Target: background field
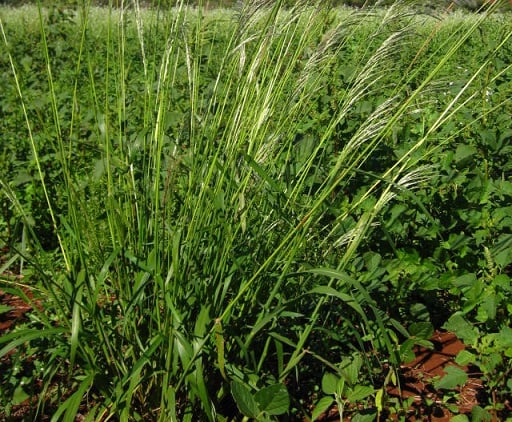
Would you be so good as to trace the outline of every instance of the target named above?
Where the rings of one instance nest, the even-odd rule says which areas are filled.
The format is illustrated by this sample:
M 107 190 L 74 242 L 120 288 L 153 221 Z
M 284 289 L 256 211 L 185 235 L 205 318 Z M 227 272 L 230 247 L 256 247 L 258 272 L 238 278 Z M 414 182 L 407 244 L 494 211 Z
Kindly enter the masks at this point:
M 484 0 L 438 0 L 434 1 L 426 1 L 422 2 L 422 6 L 434 9 L 447 8 L 477 11 L 485 3 L 490 4 Z M 395 0 L 329 0 L 325 2 L 329 7 L 346 6 L 352 7 L 383 6 L 389 6 L 399 2 Z M 210 8 L 230 8 L 244 3 L 238 0 L 214 0 L 202 1 L 194 0 L 187 3 L 196 6 L 200 3 L 202 7 Z M 48 0 L 43 0 L 39 3 L 45 6 L 75 6 L 85 3 L 81 0 L 60 0 L 56 1 Z M 146 0 L 139 3 L 144 7 L 150 7 L 157 5 L 160 7 L 171 7 L 176 3 L 171 0 Z M 37 4 L 35 0 L 1 0 L 0 4 L 17 7 L 24 5 Z M 92 6 L 107 6 L 111 5 L 117 8 L 121 3 L 120 1 L 96 0 L 84 2 Z M 285 0 L 281 2 L 285 7 L 290 7 L 300 3 L 296 0 Z M 504 1 L 500 7 L 501 10 L 510 10 L 511 6 L 510 1 Z M 308 2 L 314 4 L 314 0 Z
M 23 297 L 33 305 L 31 316 L 1 337 L 0 416 L 7 418 L 30 396 L 36 401 L 26 420 L 46 414 L 72 421 L 78 412 L 94 420 L 226 420 L 316 417 L 331 406 L 358 421 L 405 415 L 411 404 L 386 395 L 387 386 L 400 383 L 400 365 L 412 359 L 414 345 L 428 346 L 434 328 L 455 332 L 469 347 L 457 357 L 459 364 L 478 366 L 486 391 L 473 413 L 475 420 L 510 418 L 512 335 L 511 269 L 512 259 L 512 69 L 512 18 L 497 3 L 475 15 L 400 3 L 388 8 L 357 10 L 300 4 L 285 8 L 277 2 L 241 5 L 232 9 L 191 8 L 179 2 L 171 9 L 130 7 L 125 9 L 91 7 L 1 8 L 0 90 L 1 290 Z M 440 403 L 424 403 L 423 409 L 442 406 L 457 414 L 457 388 L 466 382 L 468 376 L 455 371 L 434 387 L 445 392 Z

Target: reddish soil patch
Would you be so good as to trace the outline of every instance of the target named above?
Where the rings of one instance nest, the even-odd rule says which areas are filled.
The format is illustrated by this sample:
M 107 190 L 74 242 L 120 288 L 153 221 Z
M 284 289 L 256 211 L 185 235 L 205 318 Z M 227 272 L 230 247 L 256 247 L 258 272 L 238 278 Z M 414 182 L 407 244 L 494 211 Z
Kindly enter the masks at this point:
M 23 422 L 34 421 L 49 422 L 57 407 L 55 401 L 48 400 L 45 404 L 43 413 L 36 413 L 39 396 L 43 390 L 43 381 L 40 379 L 34 379 L 29 391 L 31 391 L 33 396 L 19 404 L 13 405 L 7 414 L 5 409 L 0 408 L 0 421 L 13 422 Z M 37 307 L 39 311 L 43 311 L 42 303 L 40 299 L 35 299 L 31 291 L 24 287 L 22 291 L 26 298 L 23 298 L 0 290 L 0 304 L 12 308 L 0 315 L 0 336 L 6 334 L 18 324 L 27 320 L 27 313 L 33 310 L 33 306 Z M 66 386 L 67 381 L 66 377 L 61 374 L 56 374 L 53 378 L 53 383 L 47 391 L 47 395 L 54 394 L 58 390 L 62 401 L 68 398 L 71 392 L 61 387 Z M 0 372 L 12 367 L 13 361 L 20 358 L 15 356 L 17 352 L 14 350 L 0 358 Z M 22 371 L 26 371 L 30 373 L 32 363 L 36 356 L 28 356 L 24 358 Z M 79 408 L 80 412 L 87 413 L 87 403 L 82 403 Z M 74 420 L 77 422 L 83 421 L 85 419 L 82 413 L 78 413 Z
M 0 304 L 12 308 L 8 311 L 0 314 L 0 335 L 5 334 L 3 333 L 12 328 L 15 323 L 21 321 L 24 317 L 26 313 L 33 309 L 26 301 L 17 296 L 14 296 L 5 292 L 0 289 Z M 24 292 L 28 298 L 32 299 L 32 295 L 31 292 L 25 289 Z
M 480 404 L 480 397 L 484 394 L 482 381 L 478 368 L 457 365 L 454 360 L 458 353 L 466 347 L 453 333 L 437 331 L 430 340 L 435 345 L 432 350 L 421 347 L 415 349 L 416 358 L 411 362 L 401 366 L 400 383 L 401 389 L 395 386 L 388 388 L 388 394 L 393 397 L 397 397 L 403 400 L 413 397 L 413 404 L 409 410 L 410 414 L 408 421 L 428 420 L 441 422 L 450 420 L 454 415 L 448 409 L 444 400 L 447 395 L 453 395 L 452 400 L 447 400 L 453 405 L 457 407 L 458 413 L 469 414 L 473 407 Z M 446 375 L 445 369 L 450 366 L 455 366 L 463 370 L 469 375 L 465 384 L 450 391 L 442 391 L 434 389 L 434 381 Z

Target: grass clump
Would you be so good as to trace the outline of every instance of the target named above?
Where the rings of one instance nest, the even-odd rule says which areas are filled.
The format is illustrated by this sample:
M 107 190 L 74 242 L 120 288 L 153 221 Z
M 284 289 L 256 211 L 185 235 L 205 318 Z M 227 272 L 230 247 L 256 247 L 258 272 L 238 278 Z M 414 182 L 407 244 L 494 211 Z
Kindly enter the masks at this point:
M 239 412 L 255 417 L 306 412 L 292 393 L 294 411 L 267 403 L 269 393 L 289 397 L 284 384 L 319 382 L 314 371 L 334 370 L 341 374 L 347 362 L 362 373 L 363 399 L 376 415 L 381 412 L 373 370 L 386 358 L 397 369 L 408 349 L 397 347 L 399 336 L 410 337 L 406 325 L 386 315 L 379 301 L 379 253 L 371 248 L 372 240 L 399 256 L 399 248 L 389 235 L 386 243 L 379 238 L 378 224 L 397 201 L 414 201 L 440 170 L 431 158 L 474 122 L 455 124 L 460 113 L 476 103 L 474 121 L 484 119 L 500 106 L 509 106 L 508 98 L 483 108 L 477 100 L 482 84 L 497 81 L 509 68 L 494 71 L 489 65 L 500 56 L 512 32 L 506 27 L 484 57 L 475 60 L 446 97 L 438 100 L 450 64 L 486 23 L 487 13 L 471 18 L 439 37 L 440 26 L 401 3 L 387 9 L 338 13 L 323 6 L 300 5 L 285 10 L 279 2 L 247 2 L 235 11 L 210 11 L 178 1 L 172 11 L 142 10 L 138 2 L 115 9 L 39 10 L 36 33 L 30 24 L 22 36 L 37 48 L 20 54 L 10 40 L 16 32 L 6 16 L 1 23 L 4 47 L 2 66 L 10 66 L 11 76 L 6 88 L 12 102 L 4 110 L 16 108 L 6 124 L 12 141 L 23 124 L 28 130 L 19 146 L 1 152 L 15 158 L 0 179 L 6 199 L 3 212 L 5 239 L 13 256 L 10 265 L 23 261 L 29 269 L 26 285 L 45 298 L 43 309 L 35 306 L 32 321 L 1 338 L 3 357 L 25 343 L 33 361 L 46 363 L 34 380 L 43 380 L 33 417 L 52 411 L 55 419 L 72 420 L 86 402 L 89 420 L 180 420 L 232 418 Z M 421 23 L 432 29 L 430 42 L 419 43 L 414 32 Z M 52 402 L 54 384 L 65 385 L 65 401 Z M 24 391 L 13 376 L 12 392 Z M 4 281 L 14 292 L 18 282 Z

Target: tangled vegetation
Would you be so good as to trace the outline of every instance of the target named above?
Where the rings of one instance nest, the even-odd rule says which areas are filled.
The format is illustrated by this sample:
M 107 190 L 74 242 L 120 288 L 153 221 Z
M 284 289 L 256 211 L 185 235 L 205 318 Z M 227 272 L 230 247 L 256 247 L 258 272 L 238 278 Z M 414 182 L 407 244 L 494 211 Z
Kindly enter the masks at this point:
M 387 397 L 386 386 L 398 382 L 400 365 L 410 360 L 414 345 L 428 346 L 433 329 L 453 330 L 469 347 L 456 360 L 480 367 L 489 398 L 474 413 L 484 420 L 492 414 L 508 418 L 504 404 L 512 394 L 512 290 L 510 279 L 512 256 L 512 69 L 511 19 L 497 11 L 500 1 L 473 15 L 429 10 L 399 1 L 388 8 L 338 9 L 299 3 L 284 9 L 282 2 L 248 2 L 233 9 L 208 10 L 178 1 L 172 10 L 142 9 L 137 1 L 118 9 L 93 7 L 1 9 L 0 96 L 0 246 L 2 250 L 0 289 L 22 297 L 34 305 L 29 319 L 0 337 L 0 358 L 10 359 L 0 372 L 0 408 L 7 419 L 17 404 L 33 397 L 32 420 L 51 413 L 53 420 L 74 421 L 79 411 L 89 420 L 259 420 L 315 418 L 336 402 L 338 411 L 356 421 L 404 417 L 410 404 Z M 465 383 L 464 375 L 455 372 L 443 385 Z

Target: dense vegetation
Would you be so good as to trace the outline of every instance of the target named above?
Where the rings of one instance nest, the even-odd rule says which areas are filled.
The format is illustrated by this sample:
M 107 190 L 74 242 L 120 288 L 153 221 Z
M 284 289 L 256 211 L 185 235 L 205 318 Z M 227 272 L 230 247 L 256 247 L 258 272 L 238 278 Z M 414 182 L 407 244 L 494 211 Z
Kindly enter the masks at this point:
M 0 4 L 17 7 L 29 4 L 40 4 L 51 7 L 58 6 L 62 7 L 77 6 L 85 4 L 92 6 L 108 6 L 119 7 L 128 3 L 121 0 L 23 0 L 0 0 Z M 467 9 L 475 11 L 492 3 L 492 1 L 484 0 L 437 0 L 421 2 L 423 7 L 435 8 Z M 325 0 L 324 3 L 332 7 L 341 6 L 357 7 L 380 6 L 390 6 L 397 2 L 397 0 Z M 187 4 L 195 6 L 199 4 L 207 8 L 228 8 L 235 7 L 243 2 L 239 0 L 191 0 Z M 176 0 L 143 0 L 139 3 L 145 7 L 152 7 L 156 5 L 160 8 L 166 8 L 174 6 Z M 289 0 L 280 0 L 281 4 L 286 7 L 290 7 L 305 1 Z M 505 1 L 500 7 L 503 10 L 511 10 L 512 2 L 508 0 L 508 5 Z M 315 4 L 315 0 L 307 1 L 311 4 Z
M 506 419 L 504 404 L 512 394 L 512 288 L 509 280 L 512 261 L 512 69 L 511 16 L 493 13 L 499 2 L 477 15 L 447 14 L 442 9 L 427 17 L 424 10 L 399 3 L 387 9 L 343 10 L 298 5 L 285 10 L 276 2 L 252 2 L 232 10 L 203 10 L 178 2 L 172 12 L 134 7 L 124 10 L 91 8 L 1 9 L 0 92 L 1 281 L 0 288 L 21 296 L 34 304 L 30 319 L 0 338 L 0 356 L 11 359 L 0 373 L 0 407 L 7 418 L 14 406 L 30 396 L 36 397 L 32 418 L 45 414 L 71 421 L 86 404 L 88 420 L 225 420 L 245 416 L 263 420 L 318 415 L 336 401 L 339 410 L 359 421 L 404 414 L 409 404 L 386 397 L 386 386 L 397 381 L 401 363 L 410 361 L 413 345 L 427 345 L 434 328 L 453 331 L 470 347 L 456 359 L 479 366 L 489 396 L 473 414 L 484 420 L 493 412 Z M 441 386 L 464 384 L 464 374 L 454 373 Z

